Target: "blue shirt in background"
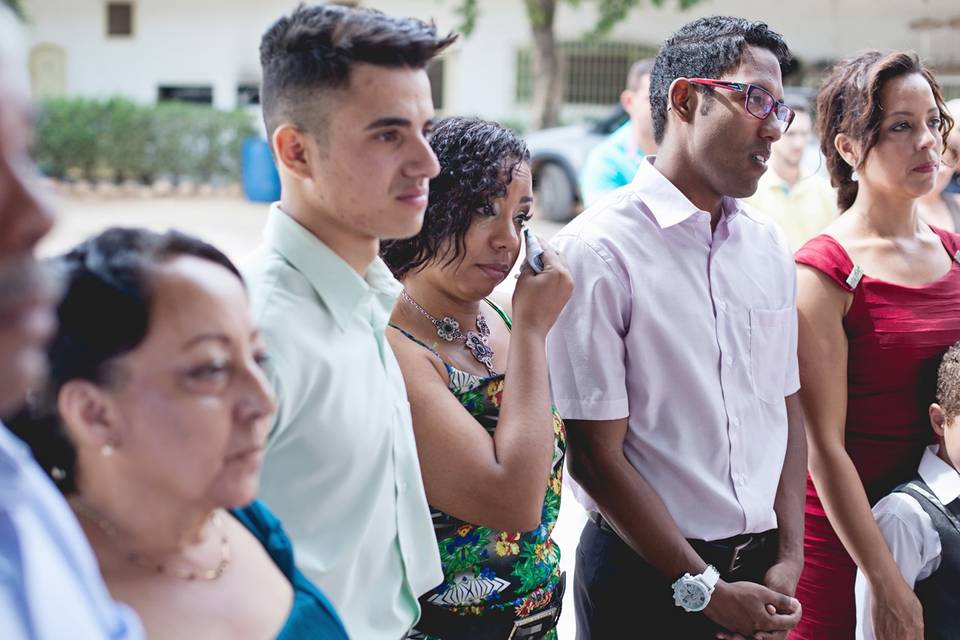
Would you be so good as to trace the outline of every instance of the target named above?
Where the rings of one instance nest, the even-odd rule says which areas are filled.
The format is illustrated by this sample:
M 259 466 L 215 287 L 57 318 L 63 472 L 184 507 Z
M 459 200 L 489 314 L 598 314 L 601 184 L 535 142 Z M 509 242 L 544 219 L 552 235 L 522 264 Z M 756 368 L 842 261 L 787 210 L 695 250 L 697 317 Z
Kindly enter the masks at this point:
M 76 638 L 86 640 L 142 640 L 143 632 L 139 620 L 131 609 L 112 600 L 103 582 L 93 553 L 74 515 L 62 495 L 36 463 L 25 444 L 0 424 L 0 633 L 4 640 L 60 640 Z
M 581 173 L 580 180 L 581 197 L 584 207 L 590 206 L 603 194 L 629 184 L 633 180 L 644 154 L 640 148 L 635 146 L 630 138 L 632 121 L 628 121 L 611 134 L 590 152 Z

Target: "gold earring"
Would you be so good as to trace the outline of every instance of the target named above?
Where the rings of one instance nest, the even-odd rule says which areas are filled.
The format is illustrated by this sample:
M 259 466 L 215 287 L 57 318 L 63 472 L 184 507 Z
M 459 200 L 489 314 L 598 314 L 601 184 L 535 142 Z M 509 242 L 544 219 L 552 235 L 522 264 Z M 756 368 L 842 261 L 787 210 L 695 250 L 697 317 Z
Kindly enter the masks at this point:
M 109 443 L 106 443 L 101 447 L 100 452 L 101 456 L 105 457 L 109 457 L 113 455 L 115 449 L 113 445 Z

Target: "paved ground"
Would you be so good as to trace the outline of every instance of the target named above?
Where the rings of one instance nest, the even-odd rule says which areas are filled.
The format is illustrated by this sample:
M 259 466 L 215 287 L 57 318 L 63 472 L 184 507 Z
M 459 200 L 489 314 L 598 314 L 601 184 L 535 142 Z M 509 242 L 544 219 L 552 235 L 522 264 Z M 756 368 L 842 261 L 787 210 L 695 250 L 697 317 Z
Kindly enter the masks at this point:
M 112 226 L 140 226 L 158 230 L 176 228 L 200 237 L 217 246 L 235 260 L 241 260 L 258 245 L 268 206 L 239 199 L 197 198 L 113 199 L 62 197 L 56 201 L 56 210 L 60 213 L 57 226 L 41 245 L 40 252 L 46 256 L 61 253 L 93 234 Z M 562 566 L 567 572 L 568 589 L 559 629 L 559 640 L 573 640 L 575 635 L 572 597 L 572 582 L 576 545 L 586 516 L 570 492 L 566 490 L 554 536 L 562 551 Z M 531 225 L 541 237 L 548 240 L 562 225 L 538 220 L 535 216 Z M 512 287 L 514 279 L 509 276 L 503 286 Z

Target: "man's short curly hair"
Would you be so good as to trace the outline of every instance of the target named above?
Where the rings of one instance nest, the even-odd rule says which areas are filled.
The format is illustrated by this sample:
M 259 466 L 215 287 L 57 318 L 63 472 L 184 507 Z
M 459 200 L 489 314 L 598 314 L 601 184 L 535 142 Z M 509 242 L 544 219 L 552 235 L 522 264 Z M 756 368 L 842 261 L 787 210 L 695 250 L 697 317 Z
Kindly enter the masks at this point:
M 440 174 L 430 182 L 428 203 L 421 232 L 409 239 L 385 241 L 381 246 L 380 254 L 399 280 L 412 271 L 417 271 L 434 262 L 443 261 L 448 265 L 462 258 L 465 252 L 464 239 L 475 217 L 496 215 L 492 203 L 505 195 L 518 167 L 530 160 L 530 154 L 525 142 L 512 131 L 496 123 L 474 118 L 452 117 L 438 121 L 430 142 L 441 167 Z
M 736 17 L 712 16 L 698 19 L 686 24 L 667 38 L 656 57 L 651 74 L 650 87 L 650 100 L 655 139 L 658 144 L 662 143 L 666 128 L 670 86 L 676 78 L 702 77 L 715 79 L 737 67 L 747 46 L 754 46 L 770 50 L 777 59 L 784 75 L 790 71 L 795 63 L 782 36 L 768 27 L 765 23 Z M 712 88 L 697 85 L 697 90 L 712 95 Z
M 943 410 L 948 421 L 960 414 L 960 342 L 957 342 L 947 350 L 942 359 L 938 371 L 936 400 Z

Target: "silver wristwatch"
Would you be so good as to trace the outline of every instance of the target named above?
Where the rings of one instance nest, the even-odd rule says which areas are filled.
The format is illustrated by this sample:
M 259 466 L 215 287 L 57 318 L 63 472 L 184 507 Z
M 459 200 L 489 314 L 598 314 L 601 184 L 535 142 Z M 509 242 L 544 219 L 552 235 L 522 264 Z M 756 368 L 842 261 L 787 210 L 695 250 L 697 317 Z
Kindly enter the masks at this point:
M 712 565 L 708 565 L 702 574 L 694 576 L 686 573 L 672 585 L 675 605 L 682 608 L 688 612 L 699 612 L 707 607 L 716 584 L 720 576 L 719 572 Z

